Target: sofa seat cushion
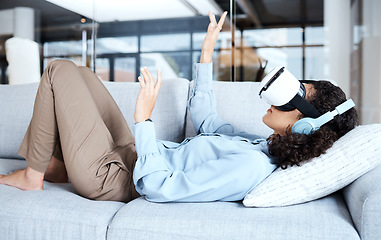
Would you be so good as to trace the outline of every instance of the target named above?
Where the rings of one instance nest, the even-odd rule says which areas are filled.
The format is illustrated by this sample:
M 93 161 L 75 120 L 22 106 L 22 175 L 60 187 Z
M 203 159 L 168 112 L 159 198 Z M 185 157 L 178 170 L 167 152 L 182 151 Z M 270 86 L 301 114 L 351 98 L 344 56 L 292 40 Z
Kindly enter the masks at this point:
M 116 215 L 109 226 L 108 239 L 148 239 L 152 240 L 157 239 L 232 239 L 265 239 L 269 240 L 278 239 L 286 240 L 325 239 L 335 239 L 335 235 L 342 239 L 351 240 L 360 239 L 352 225 L 352 221 L 341 195 L 335 194 L 328 197 L 311 202 L 287 207 L 271 208 L 245 208 L 242 203 L 234 202 L 188 203 L 153 203 L 139 198 L 125 205 Z
M 0 227 L 1 239 L 21 239 L 25 240 L 32 239 L 58 239 L 105 239 L 107 232 L 107 226 L 115 214 L 125 203 L 117 202 L 94 201 L 86 199 L 74 193 L 74 190 L 71 184 L 55 184 L 44 182 L 44 191 L 24 191 L 8 186 L 0 185 Z M 0 174 L 26 167 L 26 161 L 20 160 L 0 159 Z

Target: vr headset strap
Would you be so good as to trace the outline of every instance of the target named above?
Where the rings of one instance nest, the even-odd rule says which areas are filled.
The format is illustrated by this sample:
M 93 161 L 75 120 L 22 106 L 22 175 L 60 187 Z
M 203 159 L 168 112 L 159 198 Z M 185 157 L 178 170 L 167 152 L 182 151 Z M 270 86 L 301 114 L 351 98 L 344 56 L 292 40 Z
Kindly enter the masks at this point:
M 298 94 L 294 95 L 296 96 L 289 102 L 293 105 L 306 117 L 317 118 L 321 115 L 315 107 Z

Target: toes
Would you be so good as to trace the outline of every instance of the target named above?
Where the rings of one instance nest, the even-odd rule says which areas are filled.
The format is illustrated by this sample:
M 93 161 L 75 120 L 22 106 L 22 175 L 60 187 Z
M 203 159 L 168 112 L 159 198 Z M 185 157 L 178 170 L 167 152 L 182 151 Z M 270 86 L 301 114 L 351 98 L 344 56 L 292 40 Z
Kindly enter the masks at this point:
M 1 175 L 0 173 L 0 184 L 3 184 L 4 182 L 4 177 L 7 175 Z

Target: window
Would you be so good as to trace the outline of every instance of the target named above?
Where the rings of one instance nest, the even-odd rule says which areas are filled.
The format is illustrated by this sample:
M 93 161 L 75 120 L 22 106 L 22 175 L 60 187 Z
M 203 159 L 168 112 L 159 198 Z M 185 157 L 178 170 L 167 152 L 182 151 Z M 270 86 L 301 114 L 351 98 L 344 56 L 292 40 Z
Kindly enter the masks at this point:
M 65 56 L 76 55 L 81 56 L 82 54 L 82 42 L 83 41 L 80 40 L 76 41 L 64 41 L 50 42 L 46 42 L 44 45 L 44 57 L 56 57 Z
M 137 80 L 136 71 L 136 61 L 135 57 L 125 57 L 123 58 L 116 58 L 115 60 L 114 73 L 114 81 L 117 82 L 134 82 Z
M 100 54 L 121 53 L 134 53 L 138 52 L 138 37 L 134 36 L 135 37 L 114 37 L 100 38 L 96 40 L 96 53 L 102 55 Z
M 141 39 L 141 52 L 164 51 L 173 51 L 186 50 L 190 50 L 190 35 L 191 34 L 188 33 L 184 34 L 176 34 L 154 35 L 150 35 L 142 36 Z
M 259 70 L 266 66 L 265 71 L 266 73 L 275 67 L 281 65 L 286 67 L 299 79 L 324 78 L 323 73 L 324 63 L 323 59 L 324 53 L 323 43 L 324 37 L 323 27 L 307 27 L 303 33 L 303 28 L 285 28 L 271 29 L 249 30 L 243 31 L 243 42 L 242 67 L 243 73 L 242 77 L 244 81 L 260 81 L 261 79 Z M 305 37 L 305 41 L 303 44 L 303 34 Z
M 96 73 L 105 81 L 137 81 L 137 77 L 140 73 L 139 68 L 146 65 L 152 72 L 156 72 L 157 68 L 162 68 L 163 79 L 181 77 L 188 79 L 193 79 L 193 64 L 199 61 L 202 44 L 206 32 L 201 30 L 193 31 L 193 18 L 183 21 L 180 30 L 167 26 L 174 21 L 152 21 L 144 28 L 140 22 L 128 23 L 128 27 L 125 28 L 120 24 L 121 35 L 111 36 L 99 35 L 95 42 L 96 57 L 95 66 Z M 293 28 L 254 29 L 235 32 L 234 53 L 234 60 L 232 56 L 232 43 L 230 30 L 221 32 L 217 41 L 213 57 L 214 67 L 214 79 L 224 81 L 234 79 L 238 81 L 260 81 L 266 72 L 279 65 L 285 66 L 299 79 L 309 79 L 313 78 L 324 79 L 324 27 L 295 27 Z M 67 58 L 76 62 L 80 65 L 84 64 L 82 58 L 83 45 L 81 40 L 71 41 L 61 41 L 45 42 L 44 47 L 45 62 L 58 58 Z M 88 53 L 92 48 L 92 41 L 87 39 Z M 90 63 L 89 54 L 85 62 Z M 204 24 L 202 29 L 206 30 Z
M 104 81 L 110 81 L 110 66 L 109 59 L 105 58 L 97 58 L 96 61 L 96 73 L 99 78 Z
M 277 29 L 271 29 L 249 30 L 245 30 L 243 33 L 243 41 L 245 46 L 256 47 L 266 47 L 264 46 L 270 47 L 279 46 L 302 45 L 302 33 L 301 28 L 279 28 Z
M 324 70 L 325 65 L 324 56 L 324 47 L 309 47 L 307 48 L 306 49 L 306 57 L 305 74 L 305 78 L 308 79 L 317 79 L 321 80 L 323 79 L 327 79 L 328 76 L 324 75 L 327 73 Z
M 307 27 L 305 28 L 306 38 L 306 44 L 309 45 L 313 44 L 322 45 L 324 42 L 324 27 Z
M 146 66 L 152 73 L 156 73 L 157 69 L 160 68 L 162 72 L 163 79 L 182 77 L 183 78 L 191 79 L 191 56 L 190 52 L 170 52 L 166 53 L 145 53 L 141 54 L 141 66 Z

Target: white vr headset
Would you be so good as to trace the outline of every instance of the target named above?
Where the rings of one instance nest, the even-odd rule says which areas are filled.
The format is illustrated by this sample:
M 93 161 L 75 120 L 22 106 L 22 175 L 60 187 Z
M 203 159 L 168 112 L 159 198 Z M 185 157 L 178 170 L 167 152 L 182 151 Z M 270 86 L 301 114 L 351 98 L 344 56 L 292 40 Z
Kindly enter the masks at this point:
M 275 68 L 266 75 L 261 82 L 259 95 L 266 100 L 269 104 L 274 106 L 277 109 L 283 111 L 291 111 L 297 108 L 305 117 L 294 124 L 292 128 L 292 133 L 308 134 L 319 129 L 323 125 L 332 120 L 336 115 L 340 115 L 355 106 L 354 102 L 350 99 L 339 105 L 333 111 L 322 114 L 311 104 L 305 100 L 306 90 L 302 81 L 300 81 L 293 76 L 285 67 L 280 66 Z

